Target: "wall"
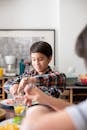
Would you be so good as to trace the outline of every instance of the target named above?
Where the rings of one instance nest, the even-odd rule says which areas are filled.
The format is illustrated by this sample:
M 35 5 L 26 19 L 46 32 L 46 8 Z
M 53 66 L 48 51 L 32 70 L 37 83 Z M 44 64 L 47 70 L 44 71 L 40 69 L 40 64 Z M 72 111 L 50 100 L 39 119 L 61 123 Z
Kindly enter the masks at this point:
M 75 43 L 76 39 L 77 36 L 80 31 L 87 22 L 87 13 L 86 15 L 87 9 L 87 0 L 43 0 L 4 0 L 0 1 L 0 28 L 55 28 L 56 30 L 56 53 L 56 63 L 57 69 L 61 70 L 59 71 L 67 72 L 68 68 L 73 66 L 76 68 L 76 72 L 79 73 L 84 73 L 85 71 L 83 63 L 83 61 L 75 55 L 74 48 Z M 59 19 L 60 17 L 60 21 Z
M 52 0 L 2 0 L 4 1 L 0 1 L 0 29 L 7 28 L 13 29 L 14 28 L 19 28 L 17 29 L 21 28 L 24 29 L 22 28 L 28 29 L 26 28 L 31 29 L 47 29 L 51 28 L 52 29 L 56 29 L 56 35 L 58 31 L 59 21 L 59 16 L 58 12 L 59 8 L 59 0 L 54 0 L 56 1 Z M 56 42 L 57 43 L 58 43 L 57 39 Z
M 60 3 L 60 28 L 61 26 L 60 30 L 60 34 L 59 51 L 59 67 L 61 72 L 61 70 L 67 72 L 68 68 L 70 67 L 74 67 L 76 69 L 76 73 L 85 73 L 84 61 L 80 58 L 77 57 L 75 53 L 74 48 L 76 40 L 76 39 L 78 35 L 85 25 L 86 23 L 87 25 L 87 0 L 61 0 Z
M 0 28 L 56 28 L 56 26 L 58 22 L 57 17 L 58 19 L 57 13 L 57 9 L 58 5 L 57 4 L 57 0 L 53 1 L 55 0 L 35 0 L 37 1 L 33 0 L 2 0 L 4 1 L 0 1 Z

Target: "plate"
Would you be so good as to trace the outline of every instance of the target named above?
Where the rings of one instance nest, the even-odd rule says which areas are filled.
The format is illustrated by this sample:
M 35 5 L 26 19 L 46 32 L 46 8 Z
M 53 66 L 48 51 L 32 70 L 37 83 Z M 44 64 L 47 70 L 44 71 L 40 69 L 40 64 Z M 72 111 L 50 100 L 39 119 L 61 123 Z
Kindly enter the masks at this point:
M 12 123 L 13 119 L 12 117 L 11 119 L 5 120 L 1 122 L 0 121 L 0 126 L 2 126 L 8 123 Z
M 14 103 L 10 102 L 8 104 L 8 101 L 12 101 L 12 99 L 4 99 L 6 100 L 1 100 L 0 103 L 3 105 L 10 106 L 14 106 Z
M 9 106 L 9 107 L 12 106 L 13 107 L 15 102 L 11 103 L 6 103 L 10 100 L 14 100 L 12 99 L 3 99 L 5 100 L 1 100 L 0 102 L 2 105 Z M 38 102 L 34 101 L 32 101 L 32 105 L 38 104 Z
M 0 121 L 0 126 L 2 126 L 10 123 L 11 124 L 15 124 L 13 122 L 13 118 L 5 120 L 1 122 Z M 16 125 L 19 127 L 20 127 L 20 125 Z

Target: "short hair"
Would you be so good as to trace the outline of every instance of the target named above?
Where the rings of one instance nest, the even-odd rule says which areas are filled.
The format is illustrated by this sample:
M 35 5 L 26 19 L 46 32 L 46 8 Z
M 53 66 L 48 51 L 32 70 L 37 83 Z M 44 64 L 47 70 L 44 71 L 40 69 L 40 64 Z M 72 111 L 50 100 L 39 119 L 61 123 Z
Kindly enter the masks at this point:
M 33 43 L 31 47 L 30 48 L 30 54 L 33 53 L 41 53 L 48 57 L 48 59 L 51 55 L 52 57 L 52 48 L 50 44 L 44 41 L 40 41 Z
M 80 57 L 82 58 L 86 58 L 87 56 L 87 24 L 79 35 L 78 35 L 75 47 L 76 54 Z

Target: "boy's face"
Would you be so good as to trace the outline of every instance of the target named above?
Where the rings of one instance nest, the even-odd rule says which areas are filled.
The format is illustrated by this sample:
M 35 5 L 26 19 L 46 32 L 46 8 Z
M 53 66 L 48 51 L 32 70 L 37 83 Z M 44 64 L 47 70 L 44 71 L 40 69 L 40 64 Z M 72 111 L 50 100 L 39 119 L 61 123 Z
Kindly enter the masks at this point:
M 32 65 L 36 71 L 40 74 L 43 74 L 46 70 L 51 59 L 51 57 L 49 58 L 44 55 L 45 54 L 39 53 L 31 53 L 31 57 Z

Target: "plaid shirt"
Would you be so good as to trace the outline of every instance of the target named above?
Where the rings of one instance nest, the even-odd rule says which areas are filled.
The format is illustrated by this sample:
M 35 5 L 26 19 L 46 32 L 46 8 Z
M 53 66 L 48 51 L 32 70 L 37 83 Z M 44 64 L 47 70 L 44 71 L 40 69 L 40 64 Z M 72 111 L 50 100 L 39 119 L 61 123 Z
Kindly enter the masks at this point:
M 52 70 L 48 65 L 48 67 L 45 73 L 41 75 L 40 75 L 35 71 L 37 70 L 33 70 L 30 72 L 26 72 L 22 75 L 18 76 L 18 77 L 12 80 L 8 81 L 7 84 L 8 84 L 9 81 L 9 86 L 10 85 L 11 86 L 14 84 L 19 84 L 19 82 L 20 82 L 22 78 L 30 76 L 34 76 L 35 77 L 37 82 L 36 83 L 35 85 L 41 89 L 41 90 L 50 95 L 52 95 L 56 97 L 60 97 L 59 96 L 61 92 L 60 87 L 58 86 L 62 86 L 64 81 L 64 78 L 57 72 L 52 71 Z

